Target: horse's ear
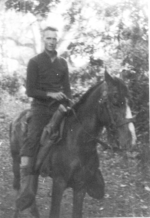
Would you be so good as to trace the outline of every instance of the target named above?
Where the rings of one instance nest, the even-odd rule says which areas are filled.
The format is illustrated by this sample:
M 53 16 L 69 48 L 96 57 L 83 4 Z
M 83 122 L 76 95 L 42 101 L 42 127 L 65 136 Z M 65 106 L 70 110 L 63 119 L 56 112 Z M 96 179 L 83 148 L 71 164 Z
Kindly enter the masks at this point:
M 106 84 L 111 84 L 112 85 L 114 81 L 113 79 L 107 71 L 105 68 L 105 74 L 104 72 L 105 76 L 105 81 L 108 83 Z

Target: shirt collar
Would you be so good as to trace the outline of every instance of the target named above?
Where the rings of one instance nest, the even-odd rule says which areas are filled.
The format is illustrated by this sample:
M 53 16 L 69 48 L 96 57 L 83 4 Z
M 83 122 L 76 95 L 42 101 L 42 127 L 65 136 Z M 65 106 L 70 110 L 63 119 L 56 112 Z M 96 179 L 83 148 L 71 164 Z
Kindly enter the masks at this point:
M 55 56 L 52 57 L 51 55 L 48 51 L 44 50 L 44 52 L 47 56 L 48 55 L 49 58 L 51 59 L 51 58 L 56 58 L 57 56 L 57 51 L 55 50 L 53 51 L 53 55 Z

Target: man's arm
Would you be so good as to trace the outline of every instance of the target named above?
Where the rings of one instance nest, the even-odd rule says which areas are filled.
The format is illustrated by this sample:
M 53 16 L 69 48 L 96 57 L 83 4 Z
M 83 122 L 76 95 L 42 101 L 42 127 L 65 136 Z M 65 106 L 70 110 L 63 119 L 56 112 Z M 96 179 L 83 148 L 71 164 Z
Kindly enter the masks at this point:
M 70 91 L 66 91 L 64 90 L 65 93 L 61 92 L 48 92 L 41 90 L 39 90 L 37 86 L 38 82 L 38 67 L 36 62 L 32 59 L 31 59 L 28 64 L 27 69 L 27 75 L 26 88 L 26 92 L 29 97 L 44 99 L 47 99 L 52 98 L 59 101 L 65 98 L 66 97 L 65 95 L 70 98 L 68 93 L 70 92 L 71 93 Z M 64 87 L 64 82 L 62 83 L 63 87 Z M 69 88 L 66 89 L 69 90 Z M 66 84 L 68 83 L 67 81 Z
M 37 63 L 33 60 L 31 59 L 28 64 L 27 69 L 27 75 L 26 88 L 26 92 L 29 97 L 44 99 L 48 99 L 47 93 L 45 91 L 41 90 L 39 90 L 37 86 L 38 82 L 38 68 Z
M 37 63 L 33 60 L 31 59 L 28 64 L 27 70 L 27 74 L 26 91 L 28 96 L 30 97 L 42 99 L 47 99 L 52 98 L 59 101 L 63 99 L 64 97 L 65 99 L 65 95 L 61 92 L 48 92 L 41 90 L 40 91 L 37 87 L 38 79 L 38 68 Z

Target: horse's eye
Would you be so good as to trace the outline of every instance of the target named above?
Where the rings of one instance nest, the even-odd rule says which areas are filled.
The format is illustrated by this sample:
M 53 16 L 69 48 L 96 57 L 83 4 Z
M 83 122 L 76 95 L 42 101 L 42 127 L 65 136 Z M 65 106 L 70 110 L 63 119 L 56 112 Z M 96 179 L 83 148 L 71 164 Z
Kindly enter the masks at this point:
M 118 93 L 114 93 L 113 96 L 112 100 L 112 104 L 117 107 L 123 107 L 125 102 L 119 98 L 119 94 Z
M 117 100 L 118 100 L 119 96 L 118 93 L 114 93 L 113 96 L 114 99 Z
M 112 102 L 115 106 L 116 104 L 117 106 L 119 97 L 118 93 L 114 93 L 113 95 Z

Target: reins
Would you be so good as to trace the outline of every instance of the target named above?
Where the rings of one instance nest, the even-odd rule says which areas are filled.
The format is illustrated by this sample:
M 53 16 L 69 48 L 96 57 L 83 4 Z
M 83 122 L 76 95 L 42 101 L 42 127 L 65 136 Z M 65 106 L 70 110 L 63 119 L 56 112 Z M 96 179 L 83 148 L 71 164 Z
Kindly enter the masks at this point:
M 118 128 L 122 126 L 131 122 L 133 122 L 134 118 L 130 118 L 125 121 L 126 122 L 119 124 L 121 125 L 116 125 L 116 124 L 113 117 L 110 107 L 110 103 L 109 103 L 105 93 L 102 98 L 98 101 L 98 108 L 104 105 L 105 103 L 108 111 L 108 113 L 111 121 L 110 123 L 110 127 L 112 124 L 112 127 L 111 128 L 116 131 L 117 129 Z M 108 149 L 112 149 L 112 147 L 110 146 L 105 142 L 96 137 L 95 137 L 88 132 L 84 127 L 81 120 L 80 120 L 75 111 L 72 105 L 69 109 L 71 110 L 74 116 L 78 122 L 82 127 L 84 132 L 90 137 L 91 141 L 94 140 L 101 144 L 103 146 L 104 150 Z M 65 99 L 69 102 L 73 105 L 74 105 L 74 103 L 71 99 L 67 98 Z M 56 102 L 54 100 L 50 105 L 50 106 Z M 116 141 L 118 141 L 117 138 L 116 139 Z M 99 112 L 98 115 L 99 117 Z M 113 136 L 115 137 L 117 136 Z
M 130 118 L 126 119 L 126 121 L 118 125 L 116 125 L 116 122 L 114 120 L 110 107 L 110 105 L 107 98 L 106 99 L 106 95 L 104 95 L 103 98 L 100 99 L 98 103 L 98 107 L 102 106 L 103 104 L 107 104 L 106 105 L 108 112 L 111 122 L 110 125 L 112 125 L 112 128 L 116 131 L 118 128 L 131 122 L 133 122 L 134 118 Z M 72 106 L 71 108 L 70 108 L 74 115 L 76 119 L 80 124 L 82 126 L 83 130 L 91 139 L 91 140 L 95 140 L 96 141 L 102 145 L 104 149 L 112 149 L 111 146 L 110 146 L 106 143 L 98 138 L 91 135 L 84 127 L 81 120 L 80 120 L 75 111 Z M 69 98 L 68 100 L 72 102 L 71 98 L 70 100 Z M 116 141 L 118 141 L 117 138 L 116 139 Z M 113 136 L 115 137 L 117 136 Z
M 93 136 L 86 130 L 85 129 L 83 126 L 82 122 L 81 121 L 78 117 L 74 109 L 72 107 L 71 109 L 76 119 L 80 124 L 83 128 L 83 131 L 90 137 L 91 141 L 94 140 L 101 144 L 105 150 L 107 149 L 111 149 L 111 147 L 106 143 L 98 138 Z
M 116 121 L 115 123 L 110 107 L 111 109 L 110 104 L 106 98 L 106 102 L 105 100 L 106 104 L 106 105 L 111 121 L 110 125 L 114 126 L 112 127 L 116 129 L 117 129 L 122 126 L 131 123 L 129 122 L 134 122 L 135 118 L 135 117 L 130 118 L 126 118 L 125 121 L 120 124 L 116 124 Z

